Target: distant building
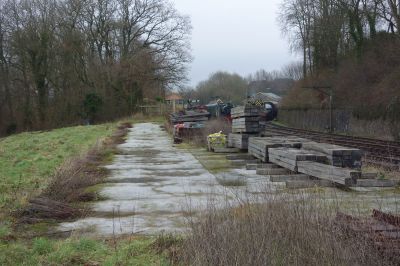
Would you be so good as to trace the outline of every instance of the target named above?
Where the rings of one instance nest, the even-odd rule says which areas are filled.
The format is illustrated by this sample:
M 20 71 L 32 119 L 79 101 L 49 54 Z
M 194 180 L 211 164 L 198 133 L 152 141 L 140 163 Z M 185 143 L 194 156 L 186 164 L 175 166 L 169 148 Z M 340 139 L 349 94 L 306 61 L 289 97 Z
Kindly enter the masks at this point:
M 178 110 L 184 109 L 184 100 L 182 96 L 180 94 L 176 93 L 172 93 L 168 95 L 167 95 L 165 99 L 165 103 L 170 106 L 172 106 L 173 112 L 177 112 L 175 111 Z
M 255 94 L 251 97 L 251 98 L 255 100 L 260 100 L 264 102 L 271 102 L 274 104 L 278 105 L 281 100 L 281 97 L 278 95 L 274 93 L 269 92 L 267 93 L 263 92 L 259 92 Z

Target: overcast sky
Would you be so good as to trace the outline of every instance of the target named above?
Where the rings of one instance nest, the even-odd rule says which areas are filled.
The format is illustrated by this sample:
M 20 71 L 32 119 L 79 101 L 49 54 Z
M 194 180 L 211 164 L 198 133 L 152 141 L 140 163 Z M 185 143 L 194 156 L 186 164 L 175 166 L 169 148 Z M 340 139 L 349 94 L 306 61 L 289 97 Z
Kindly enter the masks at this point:
M 195 86 L 199 81 L 207 79 L 211 73 L 221 70 L 232 72 L 245 76 L 260 69 L 270 71 L 280 69 L 283 65 L 296 60 L 296 56 L 290 52 L 287 40 L 282 37 L 277 20 L 278 7 L 281 0 L 172 0 L 181 14 L 190 15 L 193 27 L 192 38 L 192 53 L 194 57 L 189 75 L 190 85 Z

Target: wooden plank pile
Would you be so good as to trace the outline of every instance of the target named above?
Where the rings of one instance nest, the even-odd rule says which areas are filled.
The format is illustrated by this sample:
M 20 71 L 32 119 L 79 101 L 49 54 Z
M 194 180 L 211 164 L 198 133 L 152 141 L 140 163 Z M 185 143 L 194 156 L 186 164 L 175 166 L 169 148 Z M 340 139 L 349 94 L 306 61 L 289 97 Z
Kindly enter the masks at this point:
M 231 116 L 232 118 L 249 117 L 258 117 L 260 111 L 258 107 L 250 105 L 247 105 L 243 106 L 239 106 L 231 109 Z
M 259 108 L 253 106 L 247 105 L 243 106 L 240 106 L 232 109 L 231 112 L 231 117 L 233 118 L 232 123 L 232 133 L 259 133 L 261 129 L 260 127 L 259 118 Z
M 361 177 L 361 171 L 356 170 L 333 166 L 316 162 L 306 161 L 297 161 L 298 172 L 322 179 L 331 181 L 342 185 L 349 186 L 356 185 L 357 179 Z
M 182 112 L 172 113 L 170 116 L 170 120 L 172 124 L 175 124 L 187 122 L 202 122 L 207 121 L 209 116 L 210 116 L 210 113 L 205 111 L 204 112 L 190 111 L 180 111 Z
M 297 163 L 301 161 L 312 161 L 316 162 L 323 161 L 326 157 L 323 155 L 317 155 L 304 150 L 291 148 L 270 148 L 268 152 L 269 154 L 269 161 L 276 164 L 295 172 L 299 171 Z
M 248 148 L 248 143 L 249 137 L 253 136 L 257 136 L 258 135 L 250 134 L 242 134 L 230 133 L 228 137 L 228 146 L 231 147 L 237 148 L 243 150 L 247 150 Z
M 308 140 L 292 136 L 277 136 L 273 137 L 249 137 L 249 143 L 248 152 L 255 157 L 260 159 L 264 162 L 269 162 L 269 155 L 268 150 L 271 148 L 287 147 L 290 148 L 300 148 L 303 142 L 309 141 Z
M 250 137 L 248 140 L 248 153 L 258 159 L 265 163 L 271 163 L 276 166 L 281 168 L 275 169 L 268 164 L 264 167 L 251 165 L 247 168 L 252 169 L 256 168 L 257 174 L 264 175 L 279 175 L 283 176 L 270 178 L 272 182 L 285 181 L 288 188 L 300 188 L 314 186 L 326 186 L 341 185 L 349 187 L 393 187 L 399 184 L 398 181 L 378 179 L 377 173 L 361 173 L 362 150 L 324 143 L 311 142 L 310 140 L 288 135 L 290 136 Z M 299 176 L 293 176 L 297 174 L 304 174 Z M 306 175 L 310 177 L 308 181 Z
M 325 163 L 338 167 L 343 167 L 355 169 L 361 169 L 362 163 L 362 151 L 358 149 L 345 147 L 331 144 L 324 143 L 320 143 L 309 141 L 311 142 L 306 142 L 301 145 L 303 149 L 323 154 L 326 156 L 327 162 Z

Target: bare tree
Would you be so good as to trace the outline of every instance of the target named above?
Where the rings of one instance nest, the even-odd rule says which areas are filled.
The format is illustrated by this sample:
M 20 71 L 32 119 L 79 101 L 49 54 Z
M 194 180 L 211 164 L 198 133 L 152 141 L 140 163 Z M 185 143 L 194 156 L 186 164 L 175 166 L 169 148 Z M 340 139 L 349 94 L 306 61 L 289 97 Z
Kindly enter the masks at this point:
M 96 117 L 100 119 L 110 119 L 130 113 L 144 97 L 163 97 L 167 88 L 181 86 L 185 81 L 187 64 L 190 60 L 189 36 L 191 28 L 189 19 L 179 14 L 169 0 L 5 0 L 0 3 L 0 104 L 0 115 L 9 119 L 0 121 L 0 134 L 4 133 L 7 124 L 17 123 L 17 130 L 41 129 L 76 123 L 85 117 L 83 105 L 86 99 L 101 99 L 104 109 L 98 108 L 99 112 Z
M 375 38 L 378 25 L 384 22 L 381 18 L 385 18 L 386 21 L 393 30 L 396 28 L 396 11 L 400 10 L 398 1 L 391 0 L 387 1 L 381 0 L 319 0 L 315 1 L 303 0 L 284 0 L 281 9 L 279 20 L 281 24 L 282 31 L 289 39 L 293 51 L 300 50 L 303 56 L 303 76 L 311 75 L 317 70 L 325 68 L 333 70 L 337 68 L 339 58 L 348 54 L 355 53 L 359 59 L 362 55 L 364 46 L 366 39 Z
M 312 73 L 311 37 L 313 24 L 313 12 L 312 10 L 313 6 L 312 1 L 308 0 L 284 0 L 280 8 L 281 11 L 279 16 L 279 20 L 281 24 L 281 28 L 283 33 L 289 38 L 291 45 L 291 49 L 295 51 L 300 49 L 302 51 L 303 59 L 303 76 L 306 77 L 308 73 Z
M 297 81 L 305 77 L 303 75 L 302 62 L 293 62 L 289 64 L 284 66 L 282 69 L 282 76 L 295 80 Z

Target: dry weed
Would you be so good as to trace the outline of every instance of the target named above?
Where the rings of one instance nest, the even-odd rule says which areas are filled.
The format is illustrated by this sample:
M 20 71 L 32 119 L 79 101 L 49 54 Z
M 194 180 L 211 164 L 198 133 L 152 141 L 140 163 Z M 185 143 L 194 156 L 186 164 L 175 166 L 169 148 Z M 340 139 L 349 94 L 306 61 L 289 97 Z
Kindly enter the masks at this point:
M 264 194 L 262 203 L 258 200 L 249 199 L 239 207 L 235 207 L 228 204 L 223 210 L 210 203 L 205 213 L 198 219 L 192 218 L 188 220 L 191 232 L 183 245 L 182 258 L 184 265 L 392 265 L 393 263 L 380 256 L 367 240 L 362 237 L 348 234 L 335 224 L 334 219 L 337 209 L 332 205 L 328 205 L 317 196 L 313 197 L 304 194 L 288 195 L 268 195 Z
M 111 137 L 99 142 L 86 153 L 66 161 L 55 173 L 49 186 L 38 197 L 31 199 L 29 204 L 23 209 L 16 213 L 20 217 L 20 221 L 39 221 L 42 219 L 52 219 L 49 211 L 43 212 L 42 209 L 50 209 L 56 206 L 61 206 L 57 212 L 54 212 L 54 220 L 62 216 L 62 208 L 64 208 L 66 213 L 75 213 L 70 218 L 85 214 L 82 210 L 71 211 L 72 207 L 67 204 L 79 201 L 89 201 L 97 198 L 95 192 L 86 192 L 86 188 L 101 183 L 107 175 L 108 171 L 100 166 L 115 152 L 116 145 L 124 142 L 124 139 L 128 132 L 128 128 L 131 127 L 131 123 L 121 123 L 118 127 L 116 131 Z M 38 210 L 36 203 L 37 199 L 42 200 Z

